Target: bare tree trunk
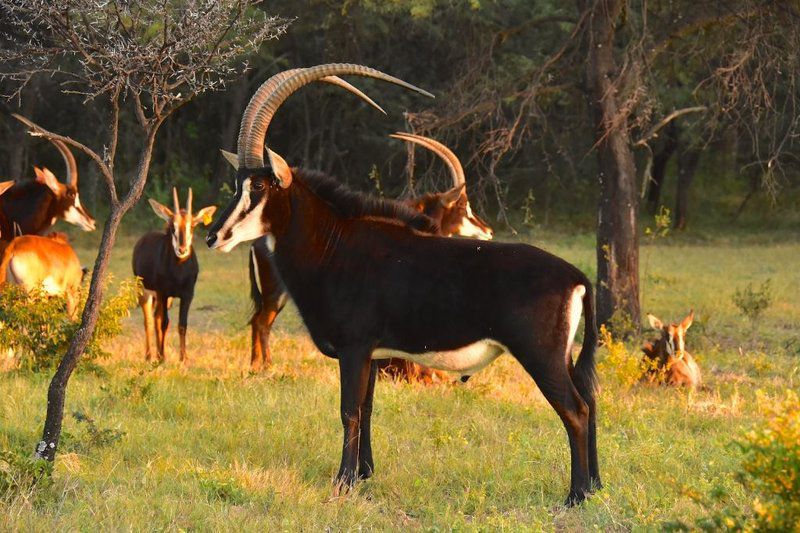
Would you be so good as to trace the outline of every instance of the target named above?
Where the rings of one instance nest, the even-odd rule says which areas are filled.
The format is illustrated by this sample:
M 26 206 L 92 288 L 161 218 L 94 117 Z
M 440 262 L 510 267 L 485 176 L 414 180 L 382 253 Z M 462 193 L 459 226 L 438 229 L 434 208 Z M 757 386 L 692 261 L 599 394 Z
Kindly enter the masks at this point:
M 693 147 L 683 146 L 678 155 L 678 176 L 676 194 L 675 212 L 674 221 L 674 228 L 680 230 L 685 229 L 687 221 L 689 196 L 690 187 L 698 165 L 701 152 L 699 148 Z
M 148 133 L 139 160 L 136 176 L 131 185 L 131 189 L 123 201 L 113 206 L 109 217 L 105 224 L 100 246 L 93 270 L 87 302 L 82 314 L 80 327 L 73 338 L 66 354 L 60 362 L 48 389 L 47 412 L 42 438 L 36 449 L 36 457 L 50 461 L 54 460 L 59 442 L 63 419 L 67 384 L 81 356 L 84 352 L 95 330 L 104 294 L 109 260 L 121 220 L 130 208 L 141 198 L 148 175 L 154 142 L 160 123 L 156 123 Z
M 623 0 L 599 0 L 594 6 L 589 30 L 590 34 L 589 57 L 587 76 L 590 88 L 596 127 L 600 189 L 597 242 L 598 277 L 597 290 L 597 319 L 599 323 L 607 323 L 615 313 L 621 311 L 628 315 L 634 327 L 638 327 L 640 319 L 639 287 L 638 200 L 635 164 L 625 120 L 621 125 L 618 116 L 621 112 L 614 83 L 617 67 L 613 54 L 615 26 L 624 4 Z
M 26 172 L 29 143 L 28 140 L 27 129 L 18 124 L 12 126 L 12 138 L 8 144 L 9 177 L 16 180 L 28 177 L 26 174 L 32 175 L 32 168 Z M 38 76 L 34 76 L 29 85 L 23 94 L 22 104 L 19 111 L 23 116 L 32 117 L 35 110 L 35 105 L 39 98 L 38 91 L 39 85 Z
M 661 194 L 666 173 L 666 168 L 668 163 L 678 146 L 678 134 L 677 127 L 673 121 L 667 127 L 667 132 L 664 145 L 655 155 L 653 159 L 653 165 L 651 174 L 652 180 L 648 185 L 647 200 L 648 209 L 651 214 L 655 214 L 658 210 L 661 199 Z

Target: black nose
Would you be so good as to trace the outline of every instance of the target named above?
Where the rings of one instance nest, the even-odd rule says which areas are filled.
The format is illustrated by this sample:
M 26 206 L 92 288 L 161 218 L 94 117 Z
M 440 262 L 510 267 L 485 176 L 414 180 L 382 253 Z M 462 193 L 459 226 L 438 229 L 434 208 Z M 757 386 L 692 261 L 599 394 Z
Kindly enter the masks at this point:
M 215 243 L 217 240 L 217 234 L 215 233 L 209 233 L 206 238 L 206 242 L 208 247 L 212 247 Z

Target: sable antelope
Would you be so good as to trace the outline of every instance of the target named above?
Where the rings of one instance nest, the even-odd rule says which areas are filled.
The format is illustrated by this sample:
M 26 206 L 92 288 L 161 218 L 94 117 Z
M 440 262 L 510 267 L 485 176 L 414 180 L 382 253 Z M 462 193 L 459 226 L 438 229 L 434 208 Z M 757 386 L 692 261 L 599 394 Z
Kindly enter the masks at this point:
M 693 389 L 701 385 L 702 381 L 700 369 L 693 357 L 685 348 L 685 336 L 686 332 L 693 322 L 694 313 L 691 309 L 689 313 L 680 323 L 664 323 L 658 318 L 651 314 L 647 315 L 650 326 L 659 332 L 659 336 L 644 344 L 643 350 L 648 369 L 645 377 L 652 382 L 660 382 L 675 386 L 687 386 Z
M 177 190 L 173 187 L 173 211 L 151 198 L 149 202 L 154 212 L 168 223 L 165 232 L 151 231 L 139 239 L 134 248 L 132 261 L 134 275 L 142 279 L 144 291 L 138 300 L 143 312 L 146 341 L 146 361 L 153 358 L 151 339 L 155 331 L 157 357 L 161 363 L 165 360 L 164 343 L 169 324 L 168 309 L 173 298 L 180 298 L 179 325 L 180 347 L 180 362 L 186 363 L 186 331 L 188 323 L 188 314 L 194 294 L 194 289 L 199 271 L 199 264 L 192 245 L 194 228 L 200 223 L 209 224 L 215 211 L 215 206 L 206 207 L 194 214 L 192 210 L 192 188 L 189 189 L 186 209 L 180 209 Z
M 463 168 L 457 156 L 447 147 L 435 140 L 417 135 L 399 132 L 391 136 L 429 149 L 443 160 L 449 169 L 454 186 L 448 191 L 437 193 L 429 193 L 421 197 L 408 199 L 404 203 L 434 220 L 438 227 L 437 234 L 445 236 L 457 235 L 488 240 L 492 238 L 493 230 L 473 213 L 467 198 Z M 254 306 L 254 312 L 251 318 L 251 370 L 258 371 L 265 365 L 271 364 L 269 341 L 272 325 L 287 301 L 286 289 L 269 258 L 270 254 L 264 242 L 258 239 L 251 247 L 249 268 L 252 301 Z M 383 374 L 394 377 L 432 382 L 434 378 L 446 379 L 444 375 L 432 369 L 401 359 L 380 360 L 379 368 Z M 228 161 L 235 161 L 234 154 L 225 154 Z M 365 214 L 375 216 L 374 212 Z
M 34 167 L 35 180 L 15 183 L 0 199 L 0 211 L 5 216 L 0 216 L 0 233 L 8 240 L 14 233 L 15 223 L 22 234 L 42 234 L 55 224 L 60 219 L 78 226 L 85 231 L 94 231 L 97 224 L 81 203 L 78 190 L 78 171 L 76 161 L 68 147 L 60 140 L 51 140 L 62 156 L 66 165 L 66 183 L 61 183 L 49 169 Z
M 257 92 L 247 106 L 241 123 L 250 127 L 240 132 L 234 198 L 210 230 L 206 244 L 226 253 L 241 242 L 265 236 L 275 265 L 320 352 L 339 361 L 341 388 L 341 419 L 344 433 L 342 461 L 334 482 L 334 494 L 346 493 L 359 478 L 368 478 L 375 471 L 369 435 L 376 369 L 373 359 L 400 357 L 445 370 L 471 375 L 505 352 L 512 354 L 530 374 L 562 420 L 568 434 L 571 453 L 571 481 L 567 504 L 579 503 L 600 483 L 596 445 L 595 369 L 594 356 L 597 341 L 592 286 L 585 274 L 565 261 L 533 246 L 428 236 L 396 221 L 360 216 L 361 203 L 335 189 L 326 188 L 317 174 L 289 166 L 279 155 L 268 149 L 269 167 L 264 165 L 263 146 L 270 120 L 281 104 L 295 91 L 321 76 L 355 74 L 398 82 L 395 78 L 360 65 L 336 64 L 308 68 L 288 78 L 268 94 Z M 572 344 L 582 313 L 586 315 L 583 346 L 575 365 L 572 360 Z
M 74 318 L 78 302 L 80 286 L 83 278 L 83 271 L 77 256 L 63 233 L 53 233 L 47 236 L 25 235 L 17 237 L 8 243 L 0 257 L 0 285 L 7 283 L 17 285 L 28 291 L 39 289 L 48 294 L 66 297 L 67 312 L 70 317 Z

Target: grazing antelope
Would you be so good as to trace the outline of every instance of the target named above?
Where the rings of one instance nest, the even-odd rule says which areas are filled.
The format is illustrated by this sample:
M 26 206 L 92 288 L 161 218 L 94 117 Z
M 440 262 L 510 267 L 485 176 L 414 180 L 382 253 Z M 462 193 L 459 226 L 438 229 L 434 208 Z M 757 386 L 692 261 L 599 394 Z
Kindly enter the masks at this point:
M 51 140 L 62 156 L 66 165 L 66 183 L 61 183 L 49 169 L 34 167 L 35 180 L 15 183 L 0 199 L 0 235 L 8 241 L 14 233 L 15 224 L 22 234 L 42 234 L 55 224 L 58 219 L 78 226 L 85 231 L 93 231 L 96 227 L 96 222 L 81 204 L 78 189 L 78 172 L 76 160 L 67 146 L 59 140 Z
M 265 166 L 263 150 L 267 129 L 276 110 L 295 91 L 321 76 L 356 74 L 396 82 L 400 80 L 360 65 L 336 64 L 311 67 L 289 77 L 267 94 L 259 90 L 248 104 L 241 123 L 249 127 L 240 132 L 234 198 L 210 230 L 206 244 L 225 253 L 244 241 L 265 237 L 275 265 L 319 350 L 340 363 L 341 415 L 344 436 L 341 465 L 334 481 L 334 494 L 345 493 L 357 480 L 370 477 L 375 469 L 369 435 L 377 359 L 399 357 L 444 370 L 472 375 L 505 352 L 513 355 L 529 373 L 562 420 L 568 434 L 571 453 L 571 479 L 567 505 L 578 503 L 600 484 L 596 445 L 595 368 L 594 355 L 597 341 L 592 286 L 585 274 L 567 262 L 534 246 L 438 237 L 419 232 L 407 221 L 361 216 L 366 199 L 329 186 L 330 180 L 303 169 L 292 168 L 277 154 L 268 149 L 269 166 Z M 573 339 L 583 314 L 585 318 L 583 346 L 575 364 L 572 358 Z
M 687 386 L 693 389 L 701 385 L 702 381 L 700 369 L 692 355 L 685 348 L 685 336 L 686 332 L 693 322 L 694 313 L 691 309 L 689 313 L 680 323 L 664 323 L 658 318 L 651 314 L 647 315 L 650 326 L 655 330 L 659 332 L 659 336 L 644 344 L 642 349 L 648 369 L 645 376 L 650 382 L 657 382 L 675 386 Z
M 7 244 L 0 257 L 0 285 L 7 283 L 17 285 L 28 291 L 39 289 L 50 295 L 64 296 L 66 300 L 67 314 L 74 319 L 79 299 L 79 291 L 83 276 L 83 271 L 77 256 L 63 233 L 53 233 L 47 236 L 27 235 L 16 237 Z
M 452 189 L 439 193 L 430 193 L 418 198 L 413 198 L 403 201 L 410 207 L 434 220 L 438 227 L 437 234 L 445 236 L 455 235 L 490 240 L 493 235 L 492 229 L 473 213 L 467 198 L 463 168 L 457 156 L 448 148 L 435 140 L 417 135 L 398 132 L 390 136 L 426 147 L 442 159 L 448 167 L 454 185 Z M 269 341 L 272 325 L 287 301 L 286 289 L 269 258 L 270 254 L 263 240 L 258 240 L 251 246 L 249 267 L 252 302 L 254 306 L 254 312 L 251 318 L 251 371 L 259 371 L 263 366 L 272 364 Z M 411 381 L 420 380 L 429 383 L 435 379 L 446 380 L 444 374 L 412 362 L 399 359 L 389 359 L 379 362 L 379 368 L 382 374 Z M 235 155 L 225 153 L 229 161 L 235 161 Z M 375 216 L 374 212 L 364 215 Z
M 134 275 L 141 278 L 144 290 L 138 301 L 143 310 L 146 341 L 146 361 L 154 357 L 150 342 L 155 332 L 158 361 L 165 362 L 165 338 L 169 324 L 168 309 L 173 298 L 180 298 L 179 325 L 180 347 L 180 361 L 186 364 L 186 331 L 188 323 L 188 314 L 194 294 L 194 289 L 199 271 L 199 264 L 192 245 L 194 228 L 200 223 L 209 224 L 215 211 L 215 206 L 206 207 L 194 214 L 192 210 L 192 188 L 189 189 L 186 209 L 180 209 L 177 190 L 173 187 L 173 211 L 151 198 L 149 202 L 155 214 L 167 222 L 166 231 L 162 232 L 157 231 L 149 232 L 139 239 L 134 248 L 132 262 Z

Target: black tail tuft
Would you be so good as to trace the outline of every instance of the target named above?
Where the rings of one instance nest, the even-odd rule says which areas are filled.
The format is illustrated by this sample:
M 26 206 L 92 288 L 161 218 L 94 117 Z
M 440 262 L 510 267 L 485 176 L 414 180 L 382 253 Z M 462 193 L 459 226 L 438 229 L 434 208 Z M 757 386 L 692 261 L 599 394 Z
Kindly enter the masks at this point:
M 573 380 L 578 391 L 587 403 L 593 404 L 595 394 L 598 388 L 598 381 L 595 363 L 595 355 L 598 339 L 594 307 L 594 297 L 592 285 L 586 280 L 586 292 L 583 297 L 585 324 L 584 336 L 582 348 L 576 363 Z

